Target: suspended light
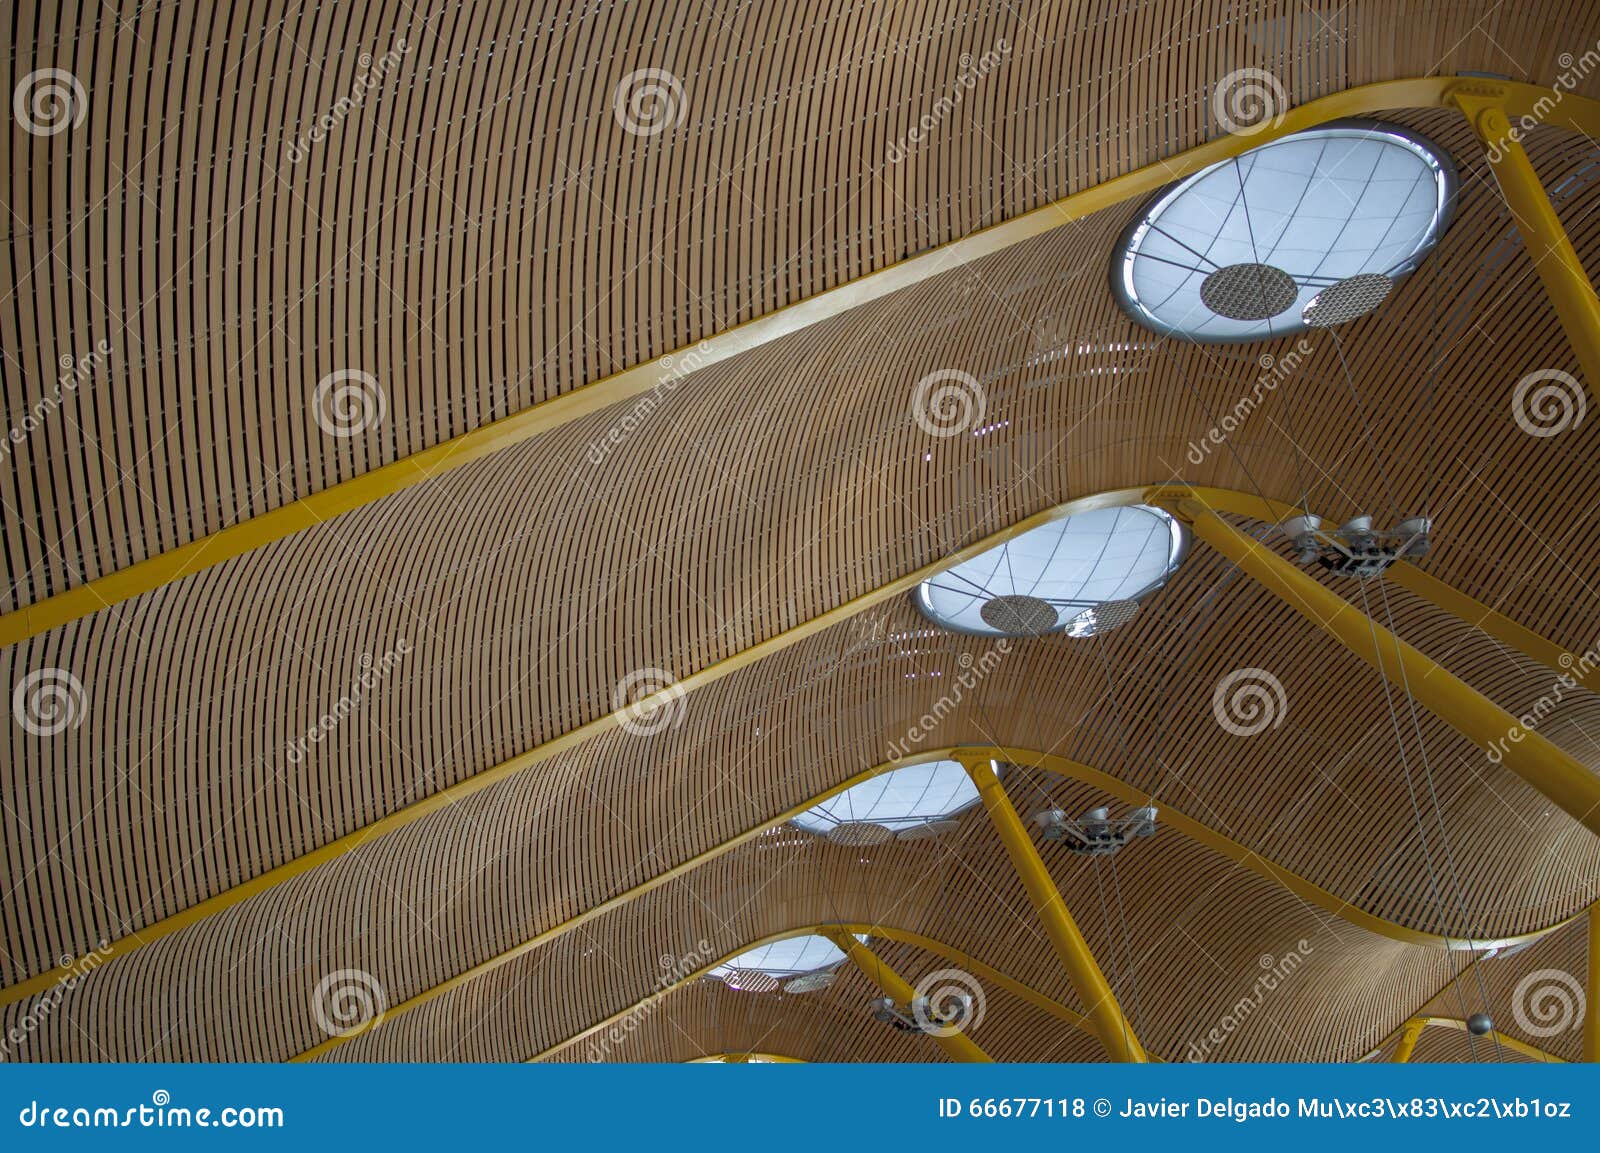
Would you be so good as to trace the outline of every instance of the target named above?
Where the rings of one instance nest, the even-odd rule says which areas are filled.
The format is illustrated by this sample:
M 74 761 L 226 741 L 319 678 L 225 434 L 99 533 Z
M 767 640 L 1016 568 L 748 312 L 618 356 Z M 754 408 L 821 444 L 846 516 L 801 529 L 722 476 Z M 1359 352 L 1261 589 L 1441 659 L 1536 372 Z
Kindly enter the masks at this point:
M 1380 306 L 1396 281 L 1415 268 L 1447 228 L 1454 206 L 1457 173 L 1447 153 L 1425 137 L 1396 126 L 1372 121 L 1342 121 L 1279 139 L 1195 174 L 1155 198 L 1124 233 L 1113 266 L 1113 289 L 1125 309 L 1142 324 L 1157 331 L 1205 342 L 1256 340 L 1345 323 Z
M 1031 637 L 1054 633 L 1075 637 L 1095 636 L 1130 622 L 1137 611 L 1139 600 L 1161 586 L 1181 562 L 1187 541 L 1182 526 L 1165 511 L 1141 504 L 1089 510 L 1034 529 L 926 580 L 915 593 L 918 605 L 928 617 L 951 630 L 983 636 Z
M 898 837 L 907 841 L 932 836 L 956 828 L 952 818 L 979 802 L 979 795 L 966 770 L 953 759 L 902 766 L 872 777 L 807 810 L 792 820 L 795 826 L 836 843 L 858 846 L 880 844 Z

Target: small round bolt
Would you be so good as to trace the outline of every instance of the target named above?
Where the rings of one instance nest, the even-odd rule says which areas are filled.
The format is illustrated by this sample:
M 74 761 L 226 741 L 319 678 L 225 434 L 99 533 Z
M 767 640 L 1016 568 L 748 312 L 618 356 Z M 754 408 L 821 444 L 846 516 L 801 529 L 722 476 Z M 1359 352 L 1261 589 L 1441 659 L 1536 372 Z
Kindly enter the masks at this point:
M 1475 1036 L 1484 1036 L 1491 1032 L 1494 1026 L 1491 1016 L 1483 1011 L 1471 1014 L 1467 1020 L 1468 1031 Z

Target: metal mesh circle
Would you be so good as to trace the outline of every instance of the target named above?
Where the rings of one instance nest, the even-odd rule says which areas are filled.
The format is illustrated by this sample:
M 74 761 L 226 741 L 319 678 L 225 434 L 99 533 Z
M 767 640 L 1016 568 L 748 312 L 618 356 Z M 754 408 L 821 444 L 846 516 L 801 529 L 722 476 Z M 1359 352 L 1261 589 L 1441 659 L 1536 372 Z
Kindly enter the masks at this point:
M 888 828 L 871 822 L 854 821 L 839 824 L 827 831 L 826 838 L 833 843 L 848 846 L 871 846 L 883 844 L 894 838 L 894 832 Z
M 1380 306 L 1391 292 L 1394 283 L 1390 277 L 1381 273 L 1364 273 L 1344 279 L 1323 290 L 1303 308 L 1302 318 L 1309 327 L 1328 328 L 1349 322 L 1371 312 Z
M 1247 263 L 1224 267 L 1206 277 L 1200 288 L 1201 299 L 1206 306 L 1219 315 L 1238 321 L 1259 321 L 1278 316 L 1292 307 L 1299 296 L 1299 287 L 1288 273 L 1271 265 Z
M 1069 620 L 1066 631 L 1069 636 L 1084 637 L 1103 634 L 1128 624 L 1136 617 L 1139 611 L 1139 601 L 1129 599 L 1104 602 L 1080 612 Z
M 804 994 L 826 989 L 834 983 L 835 975 L 832 970 L 822 969 L 792 977 L 783 983 L 783 992 L 791 994 Z
M 1009 635 L 1022 636 L 1037 636 L 1048 632 L 1055 627 L 1059 620 L 1057 610 L 1045 600 L 1025 595 L 1013 594 L 993 598 L 984 603 L 980 611 L 981 619 L 991 627 Z

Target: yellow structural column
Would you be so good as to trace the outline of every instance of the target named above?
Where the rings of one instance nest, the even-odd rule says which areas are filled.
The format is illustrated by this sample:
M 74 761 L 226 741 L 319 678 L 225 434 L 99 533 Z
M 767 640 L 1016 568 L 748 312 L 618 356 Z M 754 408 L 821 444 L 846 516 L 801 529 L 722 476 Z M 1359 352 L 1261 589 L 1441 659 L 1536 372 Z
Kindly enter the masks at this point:
M 1503 107 L 1508 91 L 1488 82 L 1467 82 L 1452 91 L 1451 98 L 1484 144 L 1488 160 L 1536 270 L 1556 310 L 1584 372 L 1590 393 L 1600 387 L 1600 301 Z
M 1261 542 L 1231 526 L 1210 509 L 1193 500 L 1178 500 L 1176 510 L 1198 537 L 1378 671 L 1480 748 L 1493 750 L 1496 758 L 1592 831 L 1600 835 L 1600 777 L 1537 732 L 1523 727 L 1513 716 Z
M 1393 1063 L 1408 1063 L 1411 1059 L 1426 1023 L 1425 1019 L 1413 1018 L 1406 1023 L 1398 1042 L 1392 1059 Z
M 1583 1037 L 1582 1056 L 1585 1062 L 1600 1062 L 1600 902 L 1589 910 L 1586 986 L 1587 992 Z
M 820 931 L 846 954 L 855 966 L 887 996 L 900 1005 L 909 1007 L 917 996 L 914 989 L 867 946 L 850 933 L 841 929 L 824 928 Z M 953 1060 L 971 1063 L 992 1062 L 991 1058 L 970 1038 L 963 1032 L 956 1031 L 947 1033 L 940 1032 L 929 1035 Z
M 1039 917 L 1101 1041 L 1113 1061 L 1144 1062 L 1148 1059 L 1105 977 L 1037 851 L 1027 829 L 999 781 L 989 757 L 966 753 L 957 755 L 977 787 L 986 810 L 999 835 Z

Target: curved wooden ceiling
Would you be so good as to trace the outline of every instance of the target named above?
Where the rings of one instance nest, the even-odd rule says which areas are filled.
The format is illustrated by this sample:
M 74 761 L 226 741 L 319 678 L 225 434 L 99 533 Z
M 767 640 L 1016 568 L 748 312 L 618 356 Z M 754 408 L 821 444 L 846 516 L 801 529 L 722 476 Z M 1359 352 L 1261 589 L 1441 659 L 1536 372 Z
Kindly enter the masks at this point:
M 1175 479 L 1308 502 L 1330 517 L 1432 511 L 1439 526 L 1428 572 L 1576 653 L 1594 647 L 1596 420 L 1539 440 L 1511 419 L 1510 389 L 1530 369 L 1576 366 L 1471 134 L 1455 112 L 1395 111 L 1451 151 L 1463 175 L 1458 220 L 1435 255 L 1373 316 L 1312 340 L 1304 365 L 1224 451 L 1193 465 L 1186 450 L 1291 341 L 1214 348 L 1160 341 L 1123 317 L 1106 286 L 1110 248 L 1132 208 L 1116 207 L 691 374 L 639 420 L 628 405 L 594 412 L 234 560 L 0 650 L 5 685 L 61 668 L 83 683 L 82 723 L 49 737 L 11 725 L 1 771 L 5 987 L 226 895 L 225 907 L 92 969 L 30 1035 L 30 1059 L 288 1059 L 323 1043 L 310 993 L 330 971 L 370 972 L 399 1011 L 329 1059 L 525 1059 L 553 1049 L 651 993 L 656 955 L 847 919 L 927 933 L 1070 1005 L 1073 998 L 980 814 L 938 844 L 861 854 L 775 831 L 440 993 L 441 985 L 877 765 L 986 645 L 932 630 L 901 596 L 814 631 L 811 622 L 1028 516 L 1086 494 Z M 830 5 L 795 14 L 746 5 L 721 14 L 666 2 L 623 8 L 233 8 L 237 23 L 139 4 L 84 31 L 50 3 L 18 15 L 13 73 L 69 66 L 88 92 L 85 124 L 51 138 L 9 134 L 10 268 L 0 335 L 12 419 L 103 338 L 110 364 L 1 461 L 6 610 L 49 596 L 1216 135 L 1209 87 L 1232 68 L 1269 66 L 1297 102 L 1374 80 L 1481 69 L 1551 83 L 1562 53 L 1600 40 L 1594 6 L 1419 5 L 1415 20 L 1373 3 L 1214 5 Z M 938 727 L 936 744 L 1003 744 L 1069 756 L 1168 803 L 1370 915 L 1426 933 L 1491 938 L 1541 930 L 1583 913 L 1600 887 L 1596 838 L 1428 714 L 1399 738 L 1430 765 L 1420 826 L 1381 681 L 1203 548 L 1131 626 L 1098 642 L 1020 641 Z M 1117 858 L 1130 937 L 1096 926 L 1103 887 L 1076 857 L 1049 860 L 1104 965 L 1122 957 L 1146 1047 L 1176 1060 L 1253 982 L 1258 957 L 1313 943 L 1291 989 L 1230 1035 L 1214 1059 L 1352 1059 L 1385 1042 L 1465 961 L 1355 927 L 1171 830 Z M 909 1043 L 865 1018 L 861 983 L 846 979 L 815 1001 L 749 1004 L 701 983 L 664 998 L 676 1029 L 638 1042 L 653 1059 L 780 1038 L 786 1055 L 898 1060 Z M 1375 614 L 1514 714 L 1548 694 L 1551 672 L 1388 584 Z M 1527 145 L 1582 257 L 1600 269 L 1600 173 L 1590 141 L 1545 127 Z M 719 670 L 659 735 L 591 730 L 634 670 Z M 914 382 L 949 367 L 981 381 L 995 433 L 934 440 L 910 418 Z M 1220 730 L 1209 705 L 1217 678 L 1243 665 L 1270 668 L 1289 693 L 1286 724 L 1247 741 Z M 1013 1059 L 1079 1059 L 1095 1046 L 1002 991 L 979 1043 Z M 325 437 L 307 407 L 318 380 L 347 367 L 382 381 L 387 417 L 369 435 Z M 688 92 L 683 123 L 651 138 L 619 132 L 609 95 L 623 76 L 670 67 Z M 881 160 L 969 63 L 1004 42 L 1003 62 L 904 164 Z M 399 62 L 362 108 L 295 162 L 282 150 L 400 40 Z M 1600 772 L 1600 699 L 1569 693 L 1539 731 Z M 1013 797 L 1088 808 L 1095 790 L 1018 768 Z M 492 784 L 378 836 L 361 830 L 499 767 Z M 302 737 L 359 684 L 359 700 L 324 741 Z M 48 992 L 5 1003 L 0 1027 L 35 1018 Z M 326 861 L 278 883 L 271 870 L 334 843 Z M 908 974 L 935 965 L 925 950 L 889 945 Z M 739 655 L 774 638 L 793 641 L 759 662 Z M 1429 878 L 1451 866 L 1448 901 Z

